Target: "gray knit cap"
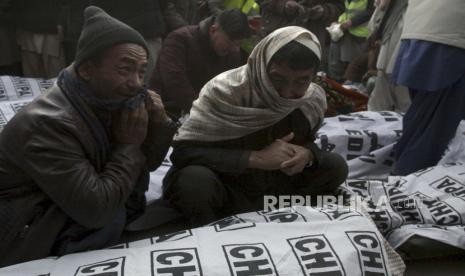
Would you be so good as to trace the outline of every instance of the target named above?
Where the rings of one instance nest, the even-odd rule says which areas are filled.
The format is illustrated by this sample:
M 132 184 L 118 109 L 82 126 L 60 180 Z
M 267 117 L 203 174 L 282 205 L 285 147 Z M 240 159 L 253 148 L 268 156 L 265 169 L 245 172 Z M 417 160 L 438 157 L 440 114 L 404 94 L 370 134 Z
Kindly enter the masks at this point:
M 84 12 L 84 24 L 78 41 L 75 62 L 76 66 L 87 60 L 97 53 L 117 44 L 128 43 L 132 43 L 137 44 L 145 48 L 147 55 L 149 54 L 147 45 L 141 34 L 126 24 L 112 17 L 98 7 L 94 6 L 88 6 Z

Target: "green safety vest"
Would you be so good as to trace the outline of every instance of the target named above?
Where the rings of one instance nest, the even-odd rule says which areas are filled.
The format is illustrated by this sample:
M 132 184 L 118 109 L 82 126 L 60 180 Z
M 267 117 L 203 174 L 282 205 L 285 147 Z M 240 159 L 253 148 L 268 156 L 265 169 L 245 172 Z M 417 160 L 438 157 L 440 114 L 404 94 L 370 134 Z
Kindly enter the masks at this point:
M 253 0 L 225 0 L 224 3 L 224 7 L 227 9 L 232 9 L 234 8 L 239 9 L 245 14 L 250 16 L 251 15 L 258 15 L 259 13 L 259 5 Z
M 347 20 L 352 18 L 357 12 L 366 10 L 367 9 L 368 1 L 366 0 L 352 0 L 350 3 L 346 0 L 345 1 L 345 12 L 339 16 L 338 22 L 341 23 Z M 368 26 L 367 28 L 368 22 L 367 22 L 363 24 L 358 26 L 349 28 L 349 32 L 355 36 L 360 37 L 368 37 L 369 33 Z
M 224 7 L 227 9 L 232 9 L 234 8 L 239 9 L 245 14 L 249 16 L 259 15 L 260 10 L 259 9 L 259 5 L 253 0 L 225 0 L 224 3 Z M 252 52 L 253 48 L 253 44 L 251 39 L 247 39 L 242 42 L 241 47 L 245 52 L 250 53 Z

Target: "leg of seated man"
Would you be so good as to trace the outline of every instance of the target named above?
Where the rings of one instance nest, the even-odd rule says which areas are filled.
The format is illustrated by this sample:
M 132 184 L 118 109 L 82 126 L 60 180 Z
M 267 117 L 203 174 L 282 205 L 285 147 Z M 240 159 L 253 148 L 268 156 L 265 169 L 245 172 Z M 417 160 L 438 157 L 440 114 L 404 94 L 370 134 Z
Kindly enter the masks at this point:
M 317 195 L 333 195 L 340 185 L 346 180 L 348 173 L 348 168 L 345 160 L 338 154 L 323 152 L 318 168 L 311 167 L 305 169 L 302 173 L 291 176 L 286 175 L 283 173 L 273 174 L 273 179 L 267 179 L 267 183 L 273 188 L 262 196 L 270 195 L 273 196 L 285 196 L 296 195 L 305 197 L 310 195 L 311 204 L 313 205 L 317 203 Z M 264 197 L 260 199 L 261 201 L 260 206 L 265 206 L 265 199 Z M 283 208 L 279 205 L 274 205 L 275 208 Z
M 178 170 L 170 171 L 167 175 L 164 180 L 165 191 L 164 195 L 174 207 L 181 211 L 186 218 L 188 218 L 193 227 L 205 225 L 220 218 L 227 199 L 227 190 L 224 185 L 213 171 L 206 167 L 200 166 L 188 166 Z
M 311 167 L 304 170 L 293 183 L 297 193 L 301 195 L 324 195 L 333 194 L 342 183 L 346 180 L 348 173 L 348 169 L 346 161 L 338 154 L 334 153 L 324 152 L 320 161 L 319 168 L 313 168 Z
M 105 248 L 117 244 L 120 239 L 126 223 L 126 208 L 121 208 L 115 215 L 115 217 L 105 226 L 99 229 L 91 229 L 75 223 L 71 222 L 65 227 L 58 237 L 52 249 L 52 254 L 59 256 L 72 253 Z

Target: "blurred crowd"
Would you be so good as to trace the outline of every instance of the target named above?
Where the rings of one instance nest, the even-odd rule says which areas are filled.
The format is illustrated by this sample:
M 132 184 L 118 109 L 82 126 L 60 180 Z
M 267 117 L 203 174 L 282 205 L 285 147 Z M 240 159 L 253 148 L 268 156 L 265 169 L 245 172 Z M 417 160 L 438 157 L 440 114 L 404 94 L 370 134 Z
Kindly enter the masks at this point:
M 187 112 L 203 85 L 215 75 L 244 64 L 255 45 L 265 36 L 278 28 L 294 25 L 306 28 L 317 36 L 323 49 L 322 60 L 319 71 L 329 78 L 369 96 L 368 110 L 389 110 L 406 113 L 411 103 L 411 99 L 408 88 L 392 81 L 391 77 L 399 51 L 403 27 L 406 20 L 414 23 L 415 18 L 406 19 L 405 15 L 408 5 L 428 6 L 427 10 L 435 9 L 430 4 L 405 0 L 193 0 L 136 0 L 132 1 L 110 0 L 46 0 L 42 1 L 20 0 L 1 0 L 0 5 L 0 75 L 15 75 L 27 77 L 53 78 L 74 60 L 77 44 L 83 21 L 83 10 L 90 5 L 98 6 L 137 30 L 143 35 L 149 45 L 150 57 L 146 78 L 147 85 L 159 93 L 173 113 Z M 247 18 L 249 27 L 242 25 L 240 16 L 231 15 L 223 22 L 232 34 L 227 32 L 225 36 L 216 35 L 210 29 L 219 15 L 227 9 L 239 9 Z

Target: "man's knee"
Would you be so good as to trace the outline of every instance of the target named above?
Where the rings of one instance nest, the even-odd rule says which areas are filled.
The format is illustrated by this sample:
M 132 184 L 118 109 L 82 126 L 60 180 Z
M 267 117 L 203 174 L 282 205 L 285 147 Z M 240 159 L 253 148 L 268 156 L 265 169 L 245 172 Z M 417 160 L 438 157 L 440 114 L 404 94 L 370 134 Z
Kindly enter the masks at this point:
M 189 221 L 193 227 L 204 225 L 217 219 L 217 213 L 221 211 L 224 205 L 226 194 L 225 188 L 215 173 L 207 167 L 199 166 L 187 166 L 168 175 L 166 181 L 167 189 L 165 192 L 165 196 L 175 208 L 182 212 Z
M 347 178 L 347 176 L 349 173 L 349 168 L 348 168 L 346 160 L 340 155 L 336 153 L 329 152 L 327 153 L 323 153 L 322 163 L 320 164 L 320 168 L 322 169 L 331 171 L 332 179 L 331 183 L 332 182 L 336 184 L 336 182 L 338 186 L 344 182 Z
M 348 173 L 348 167 L 347 163 L 344 158 L 340 155 L 336 153 L 322 153 L 322 161 L 319 168 L 330 171 L 332 177 L 331 182 L 336 188 L 340 185 L 347 179 Z
M 219 186 L 222 185 L 217 176 L 213 171 L 206 167 L 202 166 L 188 166 L 175 172 L 175 176 L 170 181 L 169 193 L 174 197 L 182 200 L 180 201 L 192 203 L 206 201 L 210 200 L 218 195 Z

